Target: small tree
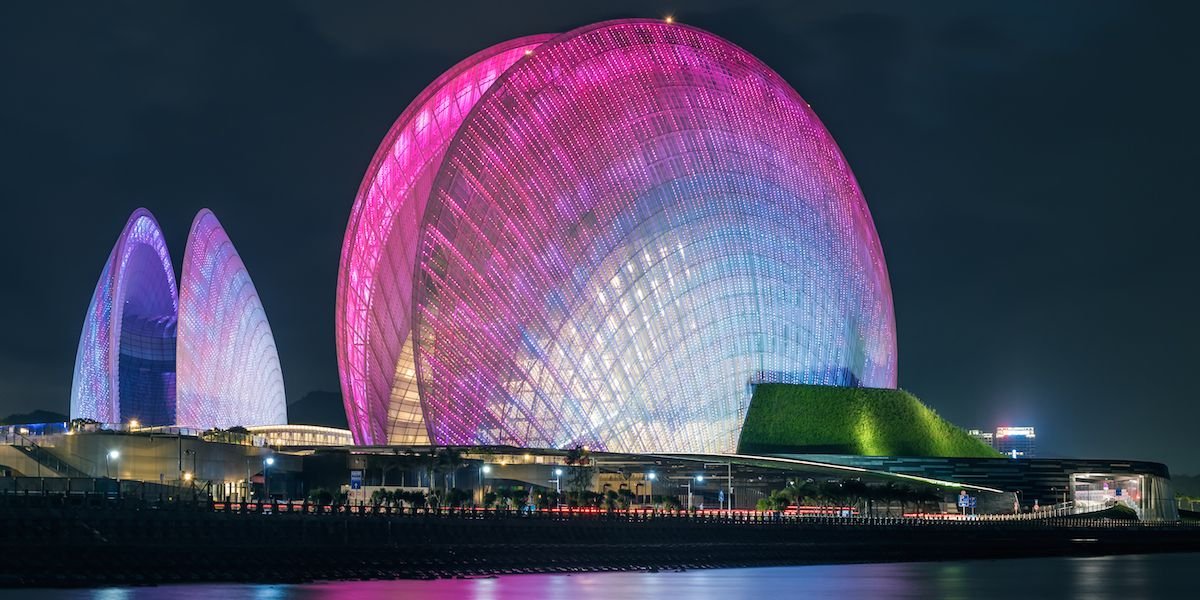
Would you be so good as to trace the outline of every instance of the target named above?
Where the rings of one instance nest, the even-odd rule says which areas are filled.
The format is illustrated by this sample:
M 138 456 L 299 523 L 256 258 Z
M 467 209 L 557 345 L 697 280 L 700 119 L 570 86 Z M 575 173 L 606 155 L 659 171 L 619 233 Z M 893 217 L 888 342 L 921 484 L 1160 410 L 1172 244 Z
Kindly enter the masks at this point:
M 310 490 L 308 494 L 308 500 L 319 505 L 328 505 L 332 503 L 334 496 L 328 489 L 322 487 L 318 487 Z
M 610 489 L 604 494 L 603 501 L 604 510 L 611 511 L 617 508 L 619 499 L 619 494 L 615 491 Z
M 847 479 L 842 481 L 842 490 L 845 498 L 851 503 L 853 507 L 857 509 L 868 493 L 867 486 L 861 479 Z
M 456 483 L 456 472 L 466 464 L 461 450 L 454 448 L 444 448 L 437 451 L 435 460 L 438 470 L 442 472 L 444 480 L 443 487 L 447 489 L 453 487 Z
M 635 496 L 631 490 L 627 488 L 621 488 L 618 492 L 618 505 L 623 510 L 628 510 L 634 502 Z
M 459 507 L 467 503 L 470 499 L 470 494 L 464 490 L 457 488 L 452 488 L 446 492 L 446 504 L 451 507 Z
M 654 495 L 652 499 L 655 505 L 665 510 L 679 510 L 681 505 L 677 497 L 672 495 Z
M 568 450 L 563 462 L 571 467 L 568 482 L 570 489 L 580 495 L 590 486 L 592 473 L 592 460 L 589 451 L 581 446 L 576 446 Z

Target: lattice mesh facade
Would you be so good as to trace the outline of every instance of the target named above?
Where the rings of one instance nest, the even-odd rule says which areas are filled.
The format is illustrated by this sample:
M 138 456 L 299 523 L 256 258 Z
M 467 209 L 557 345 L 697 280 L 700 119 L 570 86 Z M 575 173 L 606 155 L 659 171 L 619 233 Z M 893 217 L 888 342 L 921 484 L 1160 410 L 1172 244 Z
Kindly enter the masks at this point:
M 225 231 L 213 213 L 205 208 L 194 219 L 187 243 L 182 270 L 179 304 L 178 361 L 178 425 L 201 428 L 287 424 L 284 384 L 273 336 L 262 304 L 245 266 Z
M 181 291 L 177 291 L 174 271 L 162 231 L 150 212 L 140 208 L 131 215 L 103 269 L 89 305 L 77 354 L 71 401 L 71 418 L 89 418 L 105 423 L 127 423 L 136 419 L 142 426 L 175 425 L 204 428 L 238 425 L 271 425 L 287 423 L 283 381 L 273 337 L 262 306 L 245 267 L 221 225 L 210 211 L 202 210 L 194 220 L 185 252 Z
M 161 229 L 149 211 L 138 208 L 129 218 L 105 264 L 88 307 L 77 353 L 72 388 L 70 414 L 72 418 L 87 418 L 109 423 L 136 419 L 148 425 L 171 424 L 175 411 L 175 319 L 177 303 L 174 271 Z
M 375 348 L 405 344 L 412 332 L 420 406 L 430 441 L 441 444 L 509 444 L 539 447 L 585 446 L 616 451 L 733 451 L 754 383 L 763 381 L 895 387 L 896 377 L 894 317 L 883 255 L 864 201 L 839 149 L 808 106 L 779 76 L 743 50 L 711 34 L 687 26 L 640 20 L 597 24 L 554 37 L 521 56 L 480 98 L 447 143 L 422 212 L 420 193 L 411 212 L 383 227 L 393 235 L 416 235 L 415 271 L 347 259 L 370 251 L 354 236 L 365 218 L 361 191 L 343 252 L 338 299 L 370 282 L 393 276 L 400 283 L 364 294 L 392 294 L 400 315 L 392 322 L 370 322 L 339 309 L 339 353 L 354 339 L 366 354 L 391 361 L 364 371 L 340 354 L 348 414 L 358 443 L 382 443 L 375 431 L 390 427 L 363 421 L 357 387 L 395 389 L 396 355 Z M 363 190 L 389 197 L 370 171 Z M 429 174 L 427 163 L 422 171 L 391 174 L 409 181 Z
M 392 126 L 373 159 L 352 210 L 342 254 L 337 293 L 337 350 L 345 405 L 351 428 L 358 443 L 422 444 L 428 442 L 416 394 L 415 368 L 409 339 L 414 258 L 418 232 L 432 182 L 447 147 L 464 118 L 487 89 L 510 66 L 550 36 L 535 36 L 509 41 L 480 52 L 464 60 L 427 87 Z

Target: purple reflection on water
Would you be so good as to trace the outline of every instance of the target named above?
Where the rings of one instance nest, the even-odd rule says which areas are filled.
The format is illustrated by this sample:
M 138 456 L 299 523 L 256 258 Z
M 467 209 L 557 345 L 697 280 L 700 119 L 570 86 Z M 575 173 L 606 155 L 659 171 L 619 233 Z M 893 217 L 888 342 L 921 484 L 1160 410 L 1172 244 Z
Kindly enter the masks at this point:
M 568 575 L 523 575 L 484 579 L 467 579 L 340 582 L 299 585 L 260 585 L 216 584 L 83 590 L 35 590 L 13 591 L 22 600 L 251 600 L 499 600 L 513 598 L 524 600 L 622 600 L 628 598 L 670 598 L 674 600 L 761 600 L 781 594 L 809 597 L 926 599 L 933 598 L 983 600 L 1021 598 L 1130 598 L 1193 597 L 1191 575 L 1200 565 L 1200 553 L 1086 558 L 1060 558 L 928 563 L 875 564 L 703 570 L 654 573 L 595 573 Z

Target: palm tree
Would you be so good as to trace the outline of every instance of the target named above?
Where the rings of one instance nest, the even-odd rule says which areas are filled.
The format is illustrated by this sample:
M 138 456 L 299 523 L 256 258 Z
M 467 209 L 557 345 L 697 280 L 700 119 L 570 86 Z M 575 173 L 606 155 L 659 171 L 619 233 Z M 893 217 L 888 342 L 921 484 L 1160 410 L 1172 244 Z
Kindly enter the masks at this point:
M 564 464 L 572 467 L 569 480 L 569 486 L 578 496 L 582 497 L 583 492 L 590 486 L 591 480 L 591 469 L 592 463 L 589 451 L 578 445 L 568 450 L 564 459 Z
M 842 481 L 842 489 L 845 495 L 853 504 L 855 508 L 858 508 L 860 503 L 863 502 L 869 493 L 868 485 L 860 479 L 848 479 Z
M 437 466 L 437 451 L 436 447 L 430 447 L 428 452 L 413 451 L 411 455 L 415 464 L 419 467 L 419 473 L 426 475 L 430 490 L 434 489 L 434 478 Z M 418 478 L 418 487 L 421 482 Z
M 845 497 L 845 494 L 840 481 L 827 481 L 821 483 L 819 487 L 819 495 L 824 504 L 828 507 L 840 507 Z M 836 512 L 836 508 L 831 509 Z
M 443 481 L 444 487 L 448 489 L 453 487 L 456 483 L 456 474 L 458 469 L 465 465 L 461 450 L 451 447 L 446 447 L 437 452 L 436 459 L 437 466 L 446 480 Z
M 806 480 L 797 485 L 790 488 L 792 497 L 799 506 L 806 503 L 811 503 L 815 504 L 819 502 L 820 494 L 819 486 L 813 480 Z
M 900 500 L 903 498 L 903 491 L 901 486 L 894 482 L 889 482 L 881 488 L 882 497 L 886 502 L 887 513 L 890 515 L 892 502 Z

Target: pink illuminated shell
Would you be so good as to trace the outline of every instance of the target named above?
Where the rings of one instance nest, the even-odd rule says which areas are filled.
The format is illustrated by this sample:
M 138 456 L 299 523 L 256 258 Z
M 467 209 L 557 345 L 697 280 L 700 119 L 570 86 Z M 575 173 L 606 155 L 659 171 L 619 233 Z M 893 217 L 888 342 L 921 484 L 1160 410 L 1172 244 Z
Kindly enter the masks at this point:
M 395 442 L 396 416 L 418 405 L 426 440 L 438 444 L 506 444 L 531 447 L 584 446 L 615 451 L 732 452 L 755 384 L 763 381 L 894 388 L 896 381 L 895 331 L 891 294 L 881 248 L 860 189 L 834 141 L 808 106 L 783 79 L 738 46 L 699 29 L 656 21 L 634 20 L 602 23 L 555 36 L 506 68 L 447 139 L 438 163 L 389 175 L 430 187 L 378 186 L 379 156 L 364 182 L 347 237 L 339 283 L 339 356 L 348 413 L 357 443 Z M 389 262 L 356 259 L 376 251 L 357 233 L 369 225 L 367 240 L 401 236 L 416 251 Z M 363 195 L 371 203 L 413 205 L 402 221 L 365 216 Z M 411 379 L 395 375 L 413 355 L 418 394 L 411 393 Z M 347 299 L 372 302 L 351 312 Z M 389 313 L 376 310 L 385 295 Z
M 194 219 L 187 242 L 181 276 L 182 286 L 179 300 L 177 425 L 198 428 L 288 424 L 283 378 L 273 336 L 262 304 L 246 268 L 224 229 L 211 211 L 204 209 Z
M 345 406 L 354 438 L 359 444 L 427 443 L 417 392 L 409 334 L 410 328 L 413 265 L 417 236 L 430 186 L 447 146 L 463 119 L 490 85 L 509 67 L 550 36 L 530 36 L 494 46 L 465 59 L 426 88 L 401 115 L 382 142 L 366 174 L 353 207 L 342 252 L 337 293 L 337 351 Z

